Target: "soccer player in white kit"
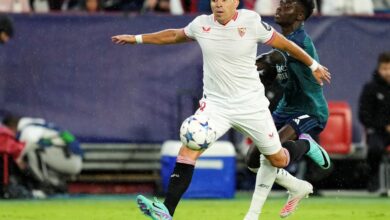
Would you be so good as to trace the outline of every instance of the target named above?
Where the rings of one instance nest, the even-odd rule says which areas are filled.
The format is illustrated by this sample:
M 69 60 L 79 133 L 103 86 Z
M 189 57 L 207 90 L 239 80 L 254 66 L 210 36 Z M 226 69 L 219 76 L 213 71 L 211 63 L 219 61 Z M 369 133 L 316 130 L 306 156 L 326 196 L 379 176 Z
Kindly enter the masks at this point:
M 111 37 L 113 42 L 119 44 L 173 44 L 185 42 L 197 41 L 201 47 L 203 56 L 204 92 L 200 107 L 195 114 L 206 114 L 216 125 L 217 138 L 221 137 L 228 129 L 233 128 L 252 138 L 259 150 L 270 162 L 275 167 L 283 168 L 302 155 L 297 155 L 296 148 L 292 147 L 288 149 L 282 147 L 272 118 L 268 108 L 269 103 L 264 94 L 264 88 L 259 79 L 255 63 L 257 50 L 257 43 L 260 42 L 285 51 L 311 68 L 316 79 L 320 84 L 323 80 L 330 81 L 330 74 L 326 68 L 319 64 L 300 48 L 275 31 L 272 27 L 262 21 L 257 13 L 247 10 L 236 10 L 240 0 L 211 0 L 212 15 L 201 15 L 197 17 L 183 29 L 169 29 L 149 34 L 135 35 L 119 35 Z M 155 220 L 161 219 L 166 220 L 172 219 L 175 209 L 182 196 L 190 184 L 196 160 L 204 152 L 192 150 L 185 146 L 181 146 L 175 167 L 170 179 L 167 194 L 164 203 L 149 200 L 140 194 L 137 198 L 137 203 L 144 214 Z

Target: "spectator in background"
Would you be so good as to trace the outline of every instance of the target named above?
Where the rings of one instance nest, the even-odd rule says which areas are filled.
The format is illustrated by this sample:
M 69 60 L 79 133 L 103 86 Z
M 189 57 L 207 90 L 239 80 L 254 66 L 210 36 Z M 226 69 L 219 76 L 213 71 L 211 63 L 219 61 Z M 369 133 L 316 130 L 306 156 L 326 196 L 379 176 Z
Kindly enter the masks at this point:
M 16 138 L 16 134 L 14 130 L 6 126 L 2 126 L 0 123 L 0 153 L 5 153 L 11 156 L 13 156 L 12 157 L 19 168 L 24 169 L 26 166 L 22 158 L 23 152 L 25 148 L 25 144 L 21 142 L 19 142 Z
M 365 84 L 359 100 L 359 118 L 366 130 L 368 150 L 367 161 L 370 168 L 370 180 L 368 186 L 368 190 L 372 192 L 378 190 L 379 186 L 379 177 L 378 179 L 379 166 L 386 146 L 390 145 L 390 52 L 386 52 L 381 54 L 378 59 L 377 69 L 374 73 L 373 78 L 369 83 Z
M 80 147 L 79 143 L 73 135 L 67 131 L 61 129 L 52 123 L 48 122 L 43 119 L 37 118 L 19 117 L 8 113 L 3 120 L 3 124 L 11 134 L 16 135 L 18 141 L 25 144 L 22 149 L 18 149 L 17 156 L 15 152 L 15 158 L 24 162 L 32 173 L 34 178 L 45 186 L 45 190 L 64 191 L 66 184 L 64 177 L 67 175 L 75 175 L 81 172 L 82 164 L 82 158 L 83 152 Z
M 32 11 L 40 13 L 46 13 L 50 11 L 49 2 L 48 0 L 30 0 L 30 6 L 32 10 Z
M 373 0 L 374 7 L 375 11 L 376 12 L 380 13 L 381 12 L 390 13 L 390 0 Z
M 0 3 L 0 12 L 4 12 L 21 13 L 26 13 L 31 11 L 29 0 L 1 0 Z
M 197 6 L 196 4 L 197 10 L 197 12 L 202 13 L 211 13 L 212 11 L 211 12 L 210 0 L 197 0 Z M 242 0 L 240 0 L 237 9 L 240 9 L 245 8 L 244 5 L 244 1 Z
M 280 1 L 281 0 L 255 0 L 254 7 L 253 9 L 261 15 L 267 15 L 272 16 L 275 14 L 277 8 L 278 8 Z M 322 0 L 316 0 L 315 2 L 314 0 L 316 7 L 314 8 L 318 9 L 319 12 L 321 8 L 321 4 Z M 248 0 L 246 1 L 245 2 L 245 6 L 250 5 L 249 0 Z
M 13 36 L 13 26 L 12 22 L 8 16 L 4 15 L 0 15 L 0 43 L 3 44 L 7 43 Z
M 100 0 L 81 0 L 80 5 L 81 3 L 81 10 L 85 11 L 89 13 L 95 13 L 103 10 L 103 2 Z
M 79 1 L 81 0 L 30 0 L 30 5 L 33 11 L 36 12 L 43 12 L 43 13 L 51 11 L 66 11 L 74 9 L 79 6 Z
M 11 129 L 7 127 L 0 124 L 0 153 L 8 156 L 12 157 L 13 161 L 8 159 L 8 167 L 6 168 L 11 175 L 5 177 L 6 173 L 0 173 L 3 179 L 0 183 L 0 198 L 31 198 L 32 196 L 31 190 L 27 189 L 30 188 L 24 183 L 28 181 L 21 180 L 27 175 L 24 175 L 28 169 L 27 165 L 23 159 L 24 152 L 23 152 L 26 148 L 24 143 L 20 142 L 16 139 L 16 133 Z M 5 158 L 2 154 L 0 160 L 2 165 Z M 5 182 L 4 179 L 9 179 Z M 6 184 L 6 186 L 2 184 Z
M 141 12 L 143 8 L 144 4 L 144 0 L 107 0 L 103 3 L 105 3 L 105 9 L 108 11 L 116 11 L 135 12 Z
M 322 6 L 321 13 L 324 15 L 336 16 L 339 15 L 373 15 L 374 13 L 374 9 L 372 0 L 322 0 Z
M 145 12 L 151 11 L 158 12 L 170 12 L 170 0 L 145 0 L 144 6 L 142 11 Z
M 276 10 L 279 5 L 280 0 L 258 0 L 255 2 L 254 9 L 254 10 L 260 14 L 261 15 L 273 15 L 276 11 Z

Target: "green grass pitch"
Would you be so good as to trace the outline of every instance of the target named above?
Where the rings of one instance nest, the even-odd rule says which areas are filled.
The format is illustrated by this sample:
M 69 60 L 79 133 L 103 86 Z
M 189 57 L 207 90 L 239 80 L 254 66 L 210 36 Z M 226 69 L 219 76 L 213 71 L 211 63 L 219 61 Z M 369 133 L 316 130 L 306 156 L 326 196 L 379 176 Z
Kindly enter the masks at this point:
M 0 200 L 0 219 L 3 220 L 139 220 L 147 219 L 139 212 L 135 202 L 135 197 L 130 197 L 111 198 L 101 197 L 93 198 L 57 199 L 22 201 L 12 201 Z M 313 198 L 305 199 L 294 214 L 287 219 L 294 220 L 366 220 L 370 219 L 377 220 L 390 220 L 390 198 L 327 198 L 315 197 Z M 174 219 L 179 220 L 242 220 L 249 206 L 250 196 L 242 196 L 232 200 L 183 200 L 180 204 L 175 215 Z M 269 220 L 274 220 L 279 219 L 278 214 L 285 201 L 285 198 L 270 198 L 263 209 L 263 213 L 260 219 Z

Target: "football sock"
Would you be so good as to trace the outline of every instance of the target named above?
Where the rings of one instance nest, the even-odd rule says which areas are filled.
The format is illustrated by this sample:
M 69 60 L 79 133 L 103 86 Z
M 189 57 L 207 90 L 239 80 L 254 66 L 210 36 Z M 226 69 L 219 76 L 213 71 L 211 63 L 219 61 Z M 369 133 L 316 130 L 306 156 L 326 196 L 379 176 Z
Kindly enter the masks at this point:
M 290 191 L 295 191 L 298 187 L 299 189 L 299 185 L 301 182 L 300 180 L 292 175 L 287 171 L 283 169 L 278 169 L 277 172 L 275 182 L 279 185 L 285 188 Z
M 256 183 L 250 207 L 244 219 L 245 220 L 258 220 L 260 214 L 263 206 L 269 194 L 276 177 L 277 172 L 277 168 L 273 167 L 267 159 L 263 156 L 261 156 L 261 164 L 256 177 Z
M 289 155 L 290 159 L 290 163 L 293 162 L 300 160 L 302 157 L 304 155 L 309 151 L 310 147 L 310 143 L 306 140 L 298 140 L 294 141 L 287 141 L 282 144 L 283 147 L 288 150 Z
M 166 206 L 169 211 L 172 217 L 178 204 L 182 196 L 185 192 L 190 184 L 193 174 L 194 168 L 194 164 L 192 164 L 176 162 L 176 164 L 173 172 L 171 176 L 169 181 L 168 188 L 165 201 L 164 200 L 164 205 Z

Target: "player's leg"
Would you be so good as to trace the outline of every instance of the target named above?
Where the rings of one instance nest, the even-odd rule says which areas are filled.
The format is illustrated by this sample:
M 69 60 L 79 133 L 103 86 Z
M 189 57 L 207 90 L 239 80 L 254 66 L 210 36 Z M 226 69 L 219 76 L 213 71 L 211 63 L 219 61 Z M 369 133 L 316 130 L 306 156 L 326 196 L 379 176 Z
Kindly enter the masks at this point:
M 294 129 L 296 134 L 299 135 L 299 139 L 295 141 L 287 141 L 282 143 L 283 149 L 279 152 L 273 155 L 267 155 L 266 157 L 270 160 L 271 164 L 277 167 L 282 168 L 286 165 L 290 163 L 298 160 L 304 155 L 305 155 L 312 159 L 319 166 L 324 169 L 328 169 L 330 166 L 330 159 L 327 153 L 309 134 L 304 133 L 313 130 L 319 130 L 315 128 L 323 127 L 321 123 L 318 120 L 307 115 L 302 115 L 298 117 L 291 119 L 288 124 L 290 126 Z M 287 131 L 292 129 L 287 127 L 285 130 Z
M 289 196 L 285 204 L 280 213 L 280 216 L 284 218 L 292 214 L 296 209 L 299 203 L 303 198 L 308 197 L 309 194 L 313 192 L 313 186 L 309 182 L 301 180 L 293 176 L 283 169 L 278 169 L 277 175 L 275 181 L 278 184 L 284 187 L 288 190 Z M 291 119 L 285 127 L 284 125 L 284 130 L 288 130 L 293 131 L 296 137 L 304 133 L 309 133 L 314 135 L 318 135 L 322 131 L 324 127 L 316 118 L 308 117 L 307 118 L 307 114 L 302 116 L 298 116 Z M 310 148 L 310 143 L 311 142 L 307 141 L 302 143 L 305 144 Z
M 311 184 L 306 181 L 301 180 L 293 176 L 283 169 L 279 169 L 276 175 L 275 182 L 284 187 L 289 191 L 289 196 L 287 201 L 285 205 L 282 209 L 280 213 L 281 217 L 286 217 L 291 214 L 295 210 L 299 203 L 301 199 L 306 197 L 312 192 L 313 188 Z M 310 123 L 308 127 L 306 123 L 301 123 L 302 128 L 288 124 L 282 127 L 279 131 L 280 139 L 284 142 L 288 140 L 294 140 L 298 137 L 297 133 L 301 131 L 308 132 L 313 131 L 311 130 L 321 131 L 323 127 L 322 126 L 316 127 L 316 123 Z M 269 190 L 262 188 L 257 188 L 254 193 L 260 195 L 265 199 L 252 200 L 251 209 L 252 213 L 260 213 L 262 207 L 269 192 Z M 252 164 L 252 168 L 257 167 L 255 163 L 259 159 L 252 156 L 255 154 L 259 155 L 260 153 L 253 145 L 248 153 L 248 157 L 251 158 Z M 287 117 L 283 117 L 279 115 L 275 118 L 274 114 L 274 118 L 276 125 L 284 123 L 288 121 L 299 122 L 299 120 L 291 120 Z M 310 145 L 306 141 L 302 142 L 297 140 L 296 144 L 300 145 L 308 151 Z M 267 164 L 263 165 L 263 162 L 260 167 L 259 172 L 263 173 L 268 171 Z M 251 216 L 257 216 L 251 213 L 248 218 Z M 308 120 L 303 122 L 309 122 Z M 261 175 L 267 175 L 266 173 Z M 252 218 L 256 220 L 256 217 Z
M 251 138 L 254 144 L 259 147 L 259 151 L 263 154 L 272 155 L 278 152 L 282 149 L 277 131 L 270 113 L 268 112 L 262 112 L 264 113 L 255 114 L 253 118 L 249 117 L 245 120 L 241 119 L 234 122 L 234 128 Z M 257 172 L 255 188 L 251 202 L 251 205 L 245 217 L 245 220 L 257 220 L 261 211 L 263 205 L 271 189 L 275 179 L 276 178 L 277 168 L 274 166 L 263 156 L 261 162 L 261 169 Z M 258 161 L 260 158 L 260 153 L 259 156 Z
M 280 140 L 281 144 L 289 140 L 296 140 L 297 136 L 295 131 L 296 130 L 291 127 L 286 125 L 290 120 L 292 115 L 276 113 L 274 112 L 272 115 L 275 125 L 278 130 Z M 258 172 L 257 171 L 259 167 L 260 163 L 259 159 L 260 153 L 256 146 L 252 145 L 249 149 L 245 158 L 245 161 L 249 169 L 254 172 Z
M 298 136 L 298 140 L 304 141 L 304 143 L 310 148 L 305 155 L 314 161 L 317 165 L 323 169 L 327 169 L 330 167 L 331 163 L 329 156 L 325 149 L 320 146 L 312 137 L 311 135 L 317 135 L 324 129 L 325 125 L 324 123 L 319 121 L 317 118 L 304 114 L 291 119 L 288 123 L 292 127 L 293 127 L 296 132 Z
M 313 193 L 313 187 L 309 182 L 302 180 L 299 179 L 291 175 L 290 173 L 283 169 L 279 168 L 277 172 L 276 178 L 275 182 L 281 186 L 282 186 L 288 190 L 288 194 L 289 194 L 287 201 L 283 207 L 280 212 L 280 217 L 284 218 L 290 215 L 295 211 L 298 206 L 299 202 L 304 198 L 308 198 L 309 194 Z
M 259 174 L 256 180 L 256 186 L 250 208 L 246 216 L 245 220 L 250 220 L 255 219 L 257 220 L 263 206 L 268 195 L 270 191 L 270 188 L 264 187 L 258 187 L 266 184 L 261 183 L 262 177 L 267 177 L 267 179 L 272 180 L 272 179 L 277 183 L 287 189 L 289 193 L 288 199 L 280 214 L 283 217 L 290 215 L 296 208 L 302 198 L 305 198 L 308 194 L 312 192 L 312 185 L 305 181 L 299 179 L 293 176 L 283 169 L 278 169 L 274 179 L 272 177 L 275 172 L 275 169 L 270 168 L 271 164 L 262 156 L 262 159 L 259 160 L 260 156 L 259 150 L 253 144 L 250 149 L 252 153 L 248 152 L 252 159 L 252 161 L 261 161 L 261 165 L 258 170 Z M 280 139 L 286 141 L 290 139 L 296 139 L 295 129 L 288 125 L 279 130 Z M 253 158 L 253 148 L 257 151 L 258 158 Z
M 185 146 L 182 146 L 179 152 L 175 166 L 174 170 L 170 178 L 164 204 L 167 208 L 173 217 L 173 215 L 178 204 L 182 196 L 188 188 L 191 182 L 194 169 L 196 161 L 202 152 L 200 151 L 195 151 Z
M 170 178 L 164 203 L 159 202 L 158 200 L 152 201 L 141 195 L 137 197 L 137 202 L 142 212 L 154 220 L 167 220 L 171 219 L 182 196 L 190 185 L 196 161 L 203 151 L 196 151 L 184 146 L 182 146 L 179 152 L 173 173 Z M 212 103 L 208 102 L 206 104 L 201 104 L 201 108 L 194 114 L 204 114 L 214 121 L 217 139 L 223 135 L 230 127 L 230 122 L 224 114 L 223 109 Z M 201 103 L 206 103 L 203 99 Z
M 248 167 L 252 172 L 256 173 L 260 166 L 260 162 L 259 157 L 260 159 L 260 153 L 257 147 L 253 144 L 249 147 L 246 157 L 245 156 L 245 161 Z M 281 144 L 289 140 L 296 140 L 298 136 L 297 135 L 294 129 L 289 125 L 285 125 L 278 131 Z M 276 125 L 278 127 L 277 122 Z
M 244 219 L 245 220 L 258 220 L 260 214 L 263 206 L 266 200 L 275 180 L 277 172 L 277 168 L 271 165 L 267 159 L 262 155 L 261 160 L 259 155 L 261 166 L 257 173 L 256 178 L 256 182 L 254 191 L 251 202 L 250 207 Z
M 191 182 L 192 177 L 196 160 L 202 153 L 202 151 L 196 151 L 189 148 L 183 145 L 180 150 L 177 159 L 173 172 L 170 178 L 167 191 L 166 196 L 164 203 L 162 203 L 155 198 L 154 201 L 152 201 L 141 195 L 137 196 L 137 202 L 141 211 L 146 215 L 150 217 L 154 220 L 168 220 L 172 219 L 172 217 L 179 202 L 182 196 L 185 192 Z

